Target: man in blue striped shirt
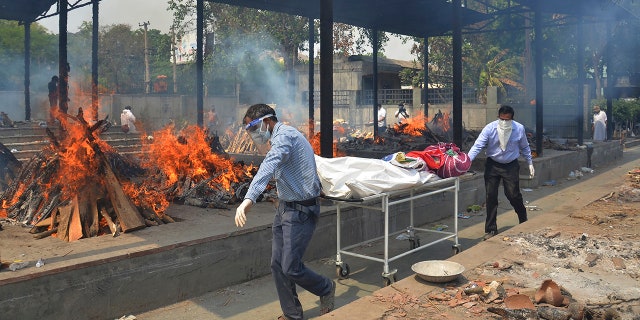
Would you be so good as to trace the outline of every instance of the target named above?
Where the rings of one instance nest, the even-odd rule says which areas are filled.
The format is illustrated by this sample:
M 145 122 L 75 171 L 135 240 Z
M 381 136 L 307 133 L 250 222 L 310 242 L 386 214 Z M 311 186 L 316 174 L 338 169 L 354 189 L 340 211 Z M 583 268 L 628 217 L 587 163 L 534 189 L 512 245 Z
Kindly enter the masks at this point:
M 514 114 L 513 108 L 509 106 L 501 106 L 498 111 L 498 119 L 486 125 L 483 129 L 468 153 L 469 158 L 473 161 L 483 148 L 486 148 L 486 160 L 484 176 L 486 195 L 486 207 L 487 213 L 485 225 L 485 235 L 483 239 L 487 240 L 498 233 L 497 223 L 498 189 L 501 180 L 503 181 L 504 193 L 517 214 L 520 223 L 527 221 L 527 215 L 519 185 L 519 168 L 518 157 L 522 154 L 529 166 L 530 175 L 532 179 L 535 173 L 533 165 L 531 152 L 523 125 L 513 120 Z
M 275 179 L 278 196 L 278 205 L 273 224 L 273 234 L 271 267 L 283 314 L 278 320 L 303 319 L 303 310 L 296 291 L 296 284 L 310 292 L 320 297 L 320 314 L 329 313 L 334 307 L 335 283 L 330 279 L 316 273 L 305 266 L 301 259 L 311 239 L 319 217 L 320 207 L 318 199 L 322 187 L 317 173 L 313 149 L 305 137 L 295 128 L 278 122 L 274 109 L 265 104 L 255 104 L 248 109 L 243 120 L 246 129 L 255 144 L 267 144 L 270 140 L 271 146 L 252 181 L 241 205 L 236 210 L 235 223 L 239 228 L 246 224 L 246 214 L 266 187 L 271 178 Z

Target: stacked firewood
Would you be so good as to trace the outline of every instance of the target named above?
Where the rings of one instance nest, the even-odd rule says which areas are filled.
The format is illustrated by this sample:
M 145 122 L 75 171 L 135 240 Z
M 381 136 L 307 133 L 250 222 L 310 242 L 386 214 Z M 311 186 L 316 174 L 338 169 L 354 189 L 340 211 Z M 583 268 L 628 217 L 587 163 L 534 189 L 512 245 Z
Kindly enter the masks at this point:
M 59 238 L 70 241 L 105 233 L 100 230 L 102 225 L 114 234 L 136 230 L 146 226 L 145 219 L 159 219 L 162 217 L 145 217 L 125 193 L 120 182 L 117 178 L 106 154 L 110 147 L 99 139 L 98 135 L 109 126 L 107 120 L 101 120 L 92 125 L 85 122 L 81 108 L 76 117 L 66 115 L 62 122 L 63 126 L 59 138 L 47 128 L 51 144 L 33 157 L 20 171 L 13 183 L 9 185 L 0 198 L 3 204 L 1 215 L 20 223 L 32 227 L 31 232 L 40 237 L 56 234 Z M 78 166 L 84 166 L 91 174 L 83 177 Z
M 0 209 L 0 217 L 29 227 L 37 239 L 52 235 L 68 241 L 105 234 L 116 235 L 150 226 L 174 222 L 165 212 L 170 203 L 212 208 L 225 208 L 242 200 L 258 167 L 234 162 L 225 151 L 218 136 L 209 136 L 197 126 L 181 128 L 176 135 L 174 127 L 168 127 L 155 133 L 154 139 L 143 140 L 142 152 L 136 156 L 119 154 L 98 136 L 111 125 L 104 119 L 91 126 L 86 122 L 80 109 L 77 116 L 64 115 L 59 136 L 46 129 L 51 143 L 20 168 L 18 160 L 12 160 L 10 151 L 0 148 L 0 160 L 4 162 L 3 170 L 9 170 L 5 176 L 6 189 L 0 196 L 3 205 Z M 247 148 L 252 142 L 243 130 L 239 130 L 235 146 Z M 269 185 L 258 201 L 277 198 L 275 185 Z
M 258 151 L 253 141 L 243 128 L 239 128 L 238 130 L 232 138 L 228 139 L 229 143 L 226 149 L 227 153 L 257 153 Z

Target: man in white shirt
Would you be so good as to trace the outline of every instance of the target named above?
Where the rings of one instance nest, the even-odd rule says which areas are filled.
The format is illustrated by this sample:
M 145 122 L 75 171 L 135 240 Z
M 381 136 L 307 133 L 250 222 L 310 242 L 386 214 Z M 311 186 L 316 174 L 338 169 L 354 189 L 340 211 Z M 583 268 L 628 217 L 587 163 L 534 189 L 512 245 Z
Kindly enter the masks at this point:
M 131 110 L 131 106 L 126 106 L 122 112 L 121 115 L 121 122 L 122 130 L 126 133 L 137 133 L 136 126 L 135 128 L 135 123 L 136 119 Z
M 398 124 L 400 124 L 404 123 L 407 118 L 409 118 L 409 115 L 403 103 L 400 103 L 399 106 L 398 110 L 396 111 L 395 116 L 398 120 Z
M 607 117 L 606 113 L 602 111 L 598 105 L 593 107 L 593 122 L 592 126 L 593 136 L 593 141 L 605 141 L 607 137 L 606 129 Z
M 386 130 L 386 111 L 382 106 L 381 104 L 378 104 L 378 119 L 377 123 L 379 130 L 383 130 L 382 131 Z

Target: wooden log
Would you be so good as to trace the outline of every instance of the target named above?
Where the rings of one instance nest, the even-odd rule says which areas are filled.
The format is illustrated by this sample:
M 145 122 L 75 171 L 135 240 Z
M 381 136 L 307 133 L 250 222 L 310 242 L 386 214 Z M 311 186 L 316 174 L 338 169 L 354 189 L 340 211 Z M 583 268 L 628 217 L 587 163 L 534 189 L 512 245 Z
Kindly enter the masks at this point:
M 118 220 L 123 232 L 127 232 L 137 230 L 146 227 L 146 225 L 143 218 L 129 197 L 125 194 L 119 181 L 106 161 L 105 162 L 104 171 L 105 169 L 104 180 L 105 186 L 110 200 L 116 213 Z
M 83 229 L 80 212 L 80 208 L 87 208 L 86 200 L 81 199 L 76 195 L 72 201 L 76 203 L 71 212 L 71 217 L 69 225 L 68 234 L 68 241 L 75 241 L 81 239 L 83 235 Z
M 166 214 L 164 214 L 160 217 L 161 219 L 164 223 L 173 223 L 176 221 L 168 215 Z
M 103 191 L 97 184 L 92 184 L 82 191 L 84 192 L 79 193 L 79 201 L 82 205 L 80 207 L 80 215 L 82 223 L 84 237 L 93 237 L 98 235 L 99 227 L 98 199 Z
M 51 235 L 57 232 L 58 229 L 57 228 L 53 228 L 53 229 L 48 230 L 34 235 L 33 237 L 36 239 L 42 239 Z
M 141 212 L 147 221 L 151 221 L 156 225 L 164 224 L 163 222 L 153 210 L 149 208 L 143 208 Z
M 117 235 L 117 229 L 116 225 L 111 218 L 109 214 L 106 210 L 105 208 L 100 208 L 99 212 L 100 214 L 105 220 L 111 232 L 114 237 Z
M 58 209 L 59 220 L 58 221 L 58 228 L 57 237 L 65 241 L 68 241 L 68 231 L 71 218 L 72 211 L 74 210 L 75 202 L 71 200 L 67 205 L 61 206 Z
M 46 219 L 54 213 L 57 212 L 57 208 L 59 204 L 60 193 L 58 191 L 52 198 L 50 195 L 50 200 L 46 207 L 43 209 L 41 214 L 35 222 L 36 226 L 43 221 L 48 221 L 55 222 L 55 218 L 53 219 Z
M 214 177 L 210 177 L 201 181 L 192 188 L 189 189 L 184 192 L 183 193 L 180 197 L 181 198 L 186 198 L 188 197 L 194 192 L 201 187 L 209 183 Z

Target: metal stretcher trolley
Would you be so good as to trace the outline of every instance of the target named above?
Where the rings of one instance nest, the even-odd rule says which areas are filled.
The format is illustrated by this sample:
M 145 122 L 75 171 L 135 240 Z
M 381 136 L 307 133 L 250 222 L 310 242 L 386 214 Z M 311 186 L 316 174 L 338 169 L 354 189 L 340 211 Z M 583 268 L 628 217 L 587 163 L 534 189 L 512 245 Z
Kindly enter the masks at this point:
M 342 255 L 347 255 L 384 263 L 382 275 L 385 287 L 395 282 L 397 269 L 389 270 L 389 263 L 395 260 L 450 238 L 454 238 L 453 253 L 456 254 L 461 250 L 458 241 L 458 201 L 459 177 L 451 177 L 427 183 L 413 188 L 381 193 L 358 199 L 342 199 L 330 197 L 325 197 L 333 201 L 337 208 L 337 240 L 336 273 L 339 278 L 346 278 L 350 275 L 349 265 L 342 260 Z M 350 206 L 378 210 L 384 213 L 384 235 L 342 248 L 341 243 L 341 210 L 342 206 Z M 449 191 L 454 192 L 454 207 L 453 211 L 454 225 L 453 232 L 438 230 L 415 228 L 414 223 L 414 200 Z M 409 225 L 406 229 L 390 232 L 389 227 L 389 206 L 410 202 L 409 209 L 410 216 Z M 389 258 L 389 237 L 404 232 L 408 233 L 410 244 L 410 250 Z M 379 258 L 350 251 L 352 249 L 384 238 L 384 258 Z M 415 235 L 415 231 L 434 233 L 441 235 L 437 240 L 421 245 L 419 238 Z

